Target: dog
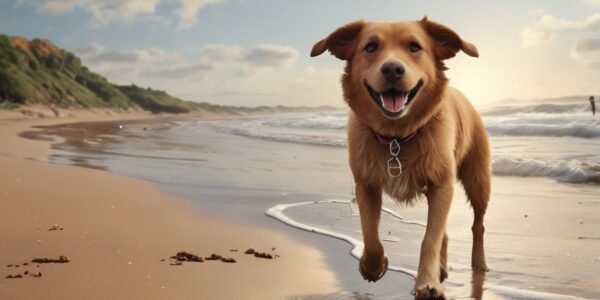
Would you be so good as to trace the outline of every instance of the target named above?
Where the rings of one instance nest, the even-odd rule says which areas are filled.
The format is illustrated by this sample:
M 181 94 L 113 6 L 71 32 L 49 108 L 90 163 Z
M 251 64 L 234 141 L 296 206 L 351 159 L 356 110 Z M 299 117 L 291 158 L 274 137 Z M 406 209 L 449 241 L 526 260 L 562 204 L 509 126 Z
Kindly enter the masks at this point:
M 471 264 L 474 271 L 487 271 L 483 245 L 484 226 L 483 221 L 490 197 L 491 183 L 490 147 L 486 130 L 479 114 L 461 92 L 449 86 L 444 61 L 453 57 L 460 51 L 472 57 L 478 57 L 478 51 L 474 45 L 464 40 L 451 29 L 424 17 L 420 20 L 407 22 L 372 22 L 358 21 L 342 26 L 313 46 L 311 56 L 317 56 L 327 51 L 347 63 L 341 80 L 344 98 L 350 108 L 347 135 L 350 166 L 355 183 L 355 196 L 359 207 L 364 246 L 364 251 L 359 263 L 359 270 L 365 280 L 376 281 L 384 275 L 388 265 L 378 230 L 382 205 L 382 192 L 400 202 L 409 204 L 422 196 L 426 197 L 428 204 L 427 227 L 421 247 L 419 264 L 413 293 L 416 299 L 445 299 L 442 283 L 448 276 L 446 223 L 452 200 L 456 179 L 461 181 L 474 212 L 472 256 Z

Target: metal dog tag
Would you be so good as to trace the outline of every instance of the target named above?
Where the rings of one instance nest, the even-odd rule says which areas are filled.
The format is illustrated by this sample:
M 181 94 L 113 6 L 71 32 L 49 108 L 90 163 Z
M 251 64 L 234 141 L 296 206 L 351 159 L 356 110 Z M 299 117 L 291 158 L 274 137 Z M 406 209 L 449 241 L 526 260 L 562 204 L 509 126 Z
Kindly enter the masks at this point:
M 391 156 L 392 156 L 387 162 L 387 167 L 388 175 L 391 177 L 397 177 L 401 175 L 402 173 L 402 166 L 400 161 L 397 156 L 400 154 L 400 145 L 396 139 L 394 139 L 389 145 L 389 151 Z
M 387 167 L 388 175 L 391 177 L 397 177 L 401 175 L 402 173 L 402 166 L 400 160 L 396 157 L 391 157 L 387 162 Z
M 399 155 L 400 151 L 400 145 L 396 139 L 392 139 L 394 140 L 389 144 L 390 146 L 390 154 L 392 157 L 396 157 Z

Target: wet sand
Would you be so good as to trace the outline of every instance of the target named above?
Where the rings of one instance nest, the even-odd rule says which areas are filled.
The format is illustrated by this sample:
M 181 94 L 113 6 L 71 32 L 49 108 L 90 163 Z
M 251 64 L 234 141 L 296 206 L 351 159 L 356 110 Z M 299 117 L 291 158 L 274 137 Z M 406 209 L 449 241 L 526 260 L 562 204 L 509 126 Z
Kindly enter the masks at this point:
M 0 183 L 0 261 L 0 299 L 234 299 L 280 299 L 299 294 L 324 294 L 339 291 L 338 283 L 324 262 L 323 254 L 314 248 L 302 244 L 278 232 L 221 220 L 209 215 L 188 201 L 162 193 L 149 183 L 143 181 L 92 169 L 47 164 L 47 157 L 51 151 L 49 142 L 28 140 L 17 136 L 20 132 L 29 130 L 33 126 L 94 120 L 141 119 L 150 117 L 145 114 L 116 114 L 78 112 L 64 118 L 23 117 L 20 113 L 2 111 L 0 115 Z M 174 266 L 170 257 L 179 251 L 186 251 L 206 257 L 214 253 L 235 259 L 237 263 L 226 263 L 221 261 L 189 262 Z M 243 253 L 249 247 L 276 255 L 274 259 L 257 258 Z M 35 258 L 58 258 L 65 255 L 70 262 L 42 264 L 30 262 Z M 9 275 L 20 275 L 24 278 L 5 278 Z

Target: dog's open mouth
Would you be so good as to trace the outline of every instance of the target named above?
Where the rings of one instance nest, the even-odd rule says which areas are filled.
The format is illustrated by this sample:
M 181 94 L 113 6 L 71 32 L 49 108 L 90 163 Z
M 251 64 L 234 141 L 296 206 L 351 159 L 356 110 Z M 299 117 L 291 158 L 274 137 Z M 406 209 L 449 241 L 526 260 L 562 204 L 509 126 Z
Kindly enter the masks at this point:
M 365 82 L 365 85 L 371 97 L 374 101 L 383 111 L 387 115 L 391 117 L 395 117 L 399 116 L 414 98 L 419 91 L 423 84 L 423 80 L 419 80 L 417 84 L 411 90 L 405 91 L 398 90 L 393 88 L 383 92 L 379 93 L 372 88 Z

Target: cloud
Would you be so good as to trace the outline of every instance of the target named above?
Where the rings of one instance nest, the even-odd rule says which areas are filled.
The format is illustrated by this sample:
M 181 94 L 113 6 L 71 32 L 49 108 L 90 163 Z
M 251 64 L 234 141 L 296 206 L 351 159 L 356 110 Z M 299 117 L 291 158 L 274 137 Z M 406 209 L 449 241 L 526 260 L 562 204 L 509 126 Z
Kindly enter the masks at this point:
M 83 57 L 87 57 L 95 55 L 105 50 L 105 48 L 99 44 L 95 42 L 93 42 L 89 44 L 79 49 L 75 50 L 75 52 L 79 55 Z
M 154 66 L 158 66 L 166 64 L 175 64 L 181 61 L 181 57 L 176 53 L 170 53 L 157 48 L 151 48 L 127 50 L 117 50 L 109 49 L 97 43 L 92 43 L 82 48 L 75 51 L 81 58 L 84 64 L 88 66 L 92 70 L 107 76 L 111 75 L 117 77 L 124 76 L 129 74 L 142 72 L 145 69 Z
M 592 6 L 600 6 L 600 0 L 583 0 L 584 3 Z
M 199 51 L 199 56 L 195 58 L 186 58 L 176 52 L 168 52 L 156 47 L 140 49 L 129 49 L 123 50 L 109 49 L 99 43 L 91 43 L 75 51 L 82 59 L 83 63 L 91 69 L 117 81 L 126 81 L 128 77 L 139 76 L 149 78 L 179 79 L 194 78 L 198 75 L 205 75 L 210 73 L 216 78 L 249 77 L 261 73 L 265 73 L 292 65 L 297 59 L 299 54 L 293 47 L 270 44 L 261 44 L 244 48 L 238 45 L 212 44 L 204 45 Z
M 599 68 L 600 58 L 600 39 L 596 38 L 588 39 L 579 40 L 571 50 L 569 54 L 570 58 L 574 60 L 580 64 L 594 69 Z
M 596 13 L 582 20 L 569 20 L 563 19 L 547 14 L 542 15 L 534 25 L 525 27 L 521 32 L 521 38 L 523 47 L 528 47 L 541 45 L 551 40 L 556 36 L 558 32 L 568 31 L 591 32 L 600 31 L 600 13 Z
M 271 44 L 258 44 L 245 51 L 240 59 L 244 66 L 235 74 L 240 77 L 248 77 L 266 71 L 291 65 L 296 61 L 299 56 L 298 51 L 291 47 Z
M 157 9 L 160 4 L 172 2 L 174 0 L 50 0 L 46 1 L 38 0 L 17 0 L 17 5 L 26 5 L 35 7 L 36 11 L 43 14 L 63 14 L 70 13 L 76 10 L 82 10 L 90 14 L 92 17 L 88 23 L 89 27 L 96 28 L 105 27 L 116 23 L 131 24 L 140 21 L 156 23 L 163 25 L 170 25 L 172 21 L 168 18 L 158 14 Z M 213 5 L 223 2 L 223 0 L 179 0 L 179 4 L 174 14 L 179 18 L 178 25 L 178 29 L 187 29 L 193 26 L 197 21 L 197 15 L 200 10 L 209 5 Z
M 141 19 L 155 21 L 161 20 L 161 18 L 155 15 L 160 0 L 51 0 L 47 1 L 31 0 L 18 0 L 17 4 L 24 4 L 34 6 L 38 13 L 47 14 L 61 14 L 70 13 L 80 8 L 93 16 L 89 23 L 93 27 L 102 27 L 114 23 L 133 23 Z
M 526 48 L 533 46 L 541 45 L 551 40 L 555 35 L 555 34 L 549 31 L 533 29 L 529 27 L 525 27 L 521 32 L 522 45 Z
M 177 78 L 179 79 L 183 78 L 187 78 L 198 74 L 207 72 L 213 70 L 213 65 L 203 62 L 194 64 L 172 67 L 150 70 L 143 73 L 142 75 L 153 77 L 173 78 Z
M 246 48 L 236 45 L 214 44 L 206 44 L 201 51 L 201 61 L 212 65 L 216 68 L 226 68 L 233 69 L 236 76 L 241 77 L 251 76 L 262 72 L 292 65 L 298 59 L 299 55 L 298 51 L 291 47 L 282 45 L 270 44 L 260 44 L 251 46 Z
M 204 60 L 208 61 L 217 62 L 221 62 L 239 59 L 242 57 L 242 48 L 236 45 L 214 44 L 206 44 L 202 49 L 202 56 Z
M 170 54 L 158 48 L 151 48 L 135 50 L 107 50 L 103 48 L 99 48 L 97 52 L 93 52 L 87 55 L 81 55 L 88 62 L 92 64 L 103 64 L 138 65 L 148 63 L 158 63 L 165 62 L 169 60 L 175 60 L 177 55 Z
M 600 39 L 585 39 L 577 42 L 575 46 L 574 51 L 578 53 L 582 53 L 600 51 Z
M 290 47 L 271 44 L 261 44 L 253 47 L 244 55 L 242 60 L 248 63 L 249 65 L 259 67 L 277 67 L 292 63 L 299 57 L 298 51 Z
M 594 30 L 592 31 L 600 30 L 600 13 L 597 13 L 590 16 L 583 20 L 567 20 L 558 18 L 551 15 L 544 15 L 539 19 L 537 23 L 537 27 L 542 29 L 549 30 Z
M 224 0 L 180 0 L 180 6 L 177 12 L 180 20 L 178 24 L 178 29 L 187 29 L 193 26 L 197 21 L 197 15 L 200 10 L 206 6 L 220 3 Z

